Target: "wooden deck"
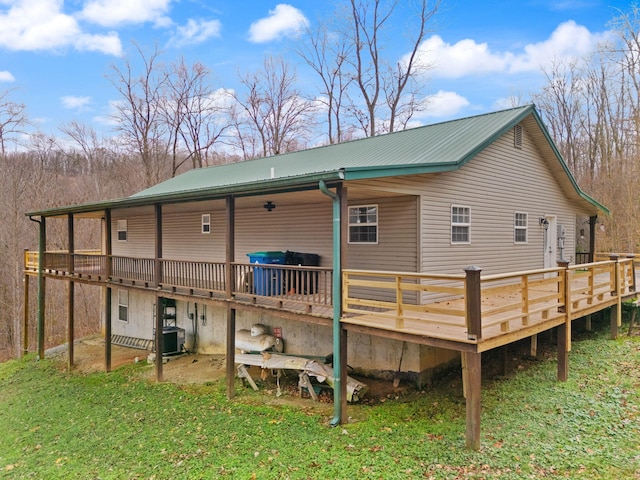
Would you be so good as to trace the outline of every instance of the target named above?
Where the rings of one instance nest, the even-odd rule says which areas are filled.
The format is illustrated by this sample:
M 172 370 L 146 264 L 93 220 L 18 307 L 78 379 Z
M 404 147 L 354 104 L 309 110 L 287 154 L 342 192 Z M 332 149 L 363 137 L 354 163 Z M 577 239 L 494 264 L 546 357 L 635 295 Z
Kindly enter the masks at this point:
M 350 270 L 343 272 L 343 310 L 346 314 L 341 320 L 347 330 L 377 332 L 400 335 L 407 339 L 415 337 L 415 342 L 464 351 L 482 352 L 534 335 L 612 306 L 619 306 L 624 297 L 635 294 L 635 271 L 632 258 L 580 265 L 488 276 L 476 275 L 475 283 L 470 275 L 428 275 Z M 403 299 L 417 293 L 422 302 L 407 304 Z
M 341 322 L 345 329 L 412 341 L 456 350 L 481 352 L 531 336 L 620 303 L 624 297 L 635 293 L 635 272 L 633 258 L 616 258 L 593 263 L 522 272 L 483 276 L 479 270 L 471 270 L 459 275 L 449 275 L 351 270 L 343 270 L 342 312 Z M 330 319 L 333 314 L 332 293 L 332 272 L 329 268 L 274 265 L 231 264 L 233 283 L 227 291 L 225 263 L 160 260 L 160 283 L 154 281 L 157 272 L 154 259 L 108 256 L 92 251 L 70 253 L 66 252 L 46 252 L 43 265 L 45 275 L 90 283 L 114 284 L 164 293 L 265 308 L 287 313 Z M 34 276 L 38 271 L 38 253 L 26 251 L 25 256 L 25 274 Z

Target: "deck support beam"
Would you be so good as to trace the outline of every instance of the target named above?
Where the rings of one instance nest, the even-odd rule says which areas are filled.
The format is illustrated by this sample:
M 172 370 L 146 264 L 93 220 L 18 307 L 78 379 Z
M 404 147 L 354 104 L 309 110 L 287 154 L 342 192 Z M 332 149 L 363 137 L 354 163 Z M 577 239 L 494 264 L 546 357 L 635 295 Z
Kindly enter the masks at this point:
M 481 353 L 469 352 L 462 352 L 463 364 L 463 382 L 466 401 L 466 447 L 476 451 L 480 450 L 481 402 Z

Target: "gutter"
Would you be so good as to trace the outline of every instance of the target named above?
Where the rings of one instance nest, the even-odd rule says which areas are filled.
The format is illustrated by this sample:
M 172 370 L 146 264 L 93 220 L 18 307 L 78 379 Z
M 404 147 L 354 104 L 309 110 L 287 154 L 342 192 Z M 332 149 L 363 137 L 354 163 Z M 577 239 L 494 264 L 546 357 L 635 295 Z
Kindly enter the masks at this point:
M 332 289 L 333 309 L 333 356 L 334 384 L 333 388 L 334 396 L 334 416 L 330 424 L 334 427 L 340 424 L 342 416 L 342 387 L 341 370 L 340 365 L 342 364 L 341 353 L 340 317 L 341 293 L 340 289 L 341 271 L 341 211 L 340 200 L 337 194 L 330 191 L 324 181 L 320 179 L 319 184 L 320 191 L 332 199 L 333 207 L 333 281 Z

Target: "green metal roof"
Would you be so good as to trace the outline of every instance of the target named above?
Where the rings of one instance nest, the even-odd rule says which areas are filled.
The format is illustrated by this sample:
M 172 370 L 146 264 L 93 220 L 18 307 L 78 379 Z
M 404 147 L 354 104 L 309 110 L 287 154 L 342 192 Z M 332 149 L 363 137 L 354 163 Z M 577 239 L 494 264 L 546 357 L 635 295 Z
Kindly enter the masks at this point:
M 348 142 L 226 165 L 192 170 L 137 193 L 128 198 L 29 213 L 28 215 L 50 216 L 76 212 L 88 212 L 106 208 L 117 208 L 218 197 L 226 194 L 249 195 L 267 191 L 295 189 L 316 184 L 321 180 L 328 181 L 366 179 L 420 173 L 432 173 L 458 169 L 511 128 L 532 115 L 551 148 L 547 150 L 565 173 L 576 194 L 598 209 L 607 213 L 607 209 L 583 193 L 579 188 L 558 152 L 533 105 L 519 107 Z

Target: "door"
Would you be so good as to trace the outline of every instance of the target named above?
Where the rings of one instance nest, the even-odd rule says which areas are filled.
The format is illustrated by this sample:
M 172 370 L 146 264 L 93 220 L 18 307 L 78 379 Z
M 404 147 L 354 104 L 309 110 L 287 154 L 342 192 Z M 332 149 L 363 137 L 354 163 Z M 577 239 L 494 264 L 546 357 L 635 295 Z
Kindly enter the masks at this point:
M 557 266 L 557 243 L 556 239 L 557 231 L 557 216 L 546 215 L 542 221 L 544 232 L 543 242 L 544 246 L 544 268 L 552 268 Z

